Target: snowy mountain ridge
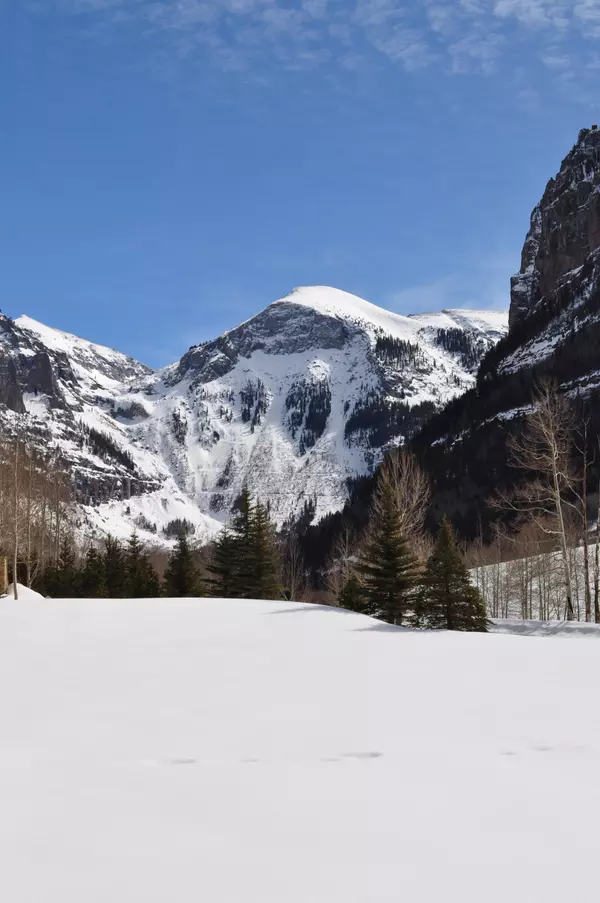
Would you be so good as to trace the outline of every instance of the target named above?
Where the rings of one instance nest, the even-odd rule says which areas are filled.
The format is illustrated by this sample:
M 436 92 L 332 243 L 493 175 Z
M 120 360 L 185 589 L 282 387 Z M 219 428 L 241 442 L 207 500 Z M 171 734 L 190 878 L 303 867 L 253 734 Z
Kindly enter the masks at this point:
M 455 310 L 401 316 L 338 289 L 319 287 L 299 288 L 220 337 L 190 348 L 178 362 L 155 372 L 123 354 L 40 324 L 28 317 L 0 318 L 0 417 L 9 433 L 19 417 L 36 436 L 59 447 L 71 467 L 82 519 L 89 529 L 126 536 L 134 525 L 148 539 L 163 540 L 168 522 L 184 518 L 193 523 L 198 537 L 211 535 L 227 520 L 244 483 L 268 502 L 278 524 L 292 517 L 319 518 L 342 507 L 347 496 L 347 479 L 371 472 L 387 448 L 400 443 L 449 400 L 472 386 L 480 359 L 507 331 L 506 312 Z

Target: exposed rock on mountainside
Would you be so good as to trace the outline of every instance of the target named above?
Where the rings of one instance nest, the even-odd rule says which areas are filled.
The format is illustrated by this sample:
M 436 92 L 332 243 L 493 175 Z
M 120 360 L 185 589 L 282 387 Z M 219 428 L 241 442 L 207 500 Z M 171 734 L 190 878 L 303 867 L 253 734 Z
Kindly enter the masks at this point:
M 511 281 L 510 327 L 515 325 L 537 310 L 539 305 L 555 297 L 561 288 L 577 277 L 577 270 L 585 264 L 590 254 L 600 247 L 600 130 L 596 126 L 581 131 L 577 143 L 565 159 L 557 176 L 551 179 L 541 200 L 532 213 L 530 229 L 523 249 L 521 270 Z
M 537 380 L 551 376 L 568 395 L 586 407 L 590 436 L 600 432 L 600 159 L 600 129 L 583 129 L 574 148 L 566 157 L 556 178 L 551 180 L 540 203 L 535 208 L 523 251 L 521 272 L 512 279 L 509 334 L 485 355 L 478 372 L 477 386 L 430 420 L 414 443 L 434 478 L 436 510 L 451 513 L 465 533 L 472 533 L 485 513 L 485 499 L 500 485 L 516 479 L 516 473 L 507 466 L 506 435 L 519 428 Z
M 333 288 L 300 288 L 218 339 L 191 348 L 178 362 L 156 373 L 125 356 L 39 324 L 26 317 L 0 322 L 0 415 L 8 433 L 19 421 L 29 431 L 57 445 L 70 464 L 83 516 L 98 530 L 124 535 L 135 526 L 160 540 L 172 519 L 188 519 L 199 533 L 212 533 L 229 516 L 244 483 L 268 502 L 279 524 L 292 516 L 313 518 L 343 507 L 349 478 L 370 472 L 388 447 L 412 435 L 436 409 L 474 385 L 476 368 L 483 355 L 506 333 L 506 314 L 492 311 L 452 311 L 403 317 Z

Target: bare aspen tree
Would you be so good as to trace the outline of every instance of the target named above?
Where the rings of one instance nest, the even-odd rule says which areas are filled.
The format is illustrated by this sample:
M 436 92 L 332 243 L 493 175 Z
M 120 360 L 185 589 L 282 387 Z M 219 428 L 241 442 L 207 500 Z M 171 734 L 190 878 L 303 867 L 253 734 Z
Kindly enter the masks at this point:
M 40 460 L 40 505 L 39 514 L 37 548 L 35 566 L 32 579 L 34 579 L 39 569 L 45 567 L 46 561 L 46 555 L 45 555 L 47 531 L 48 485 L 48 459 L 45 457 Z
M 17 432 L 14 442 L 13 473 L 13 552 L 12 566 L 13 590 L 14 599 L 18 601 L 18 564 L 19 542 L 19 503 L 20 499 L 19 488 L 19 432 Z
M 583 551 L 584 589 L 585 607 L 585 622 L 591 622 L 592 598 L 589 552 L 588 488 L 589 470 L 590 465 L 588 447 L 588 419 L 584 417 L 579 437 L 580 441 L 576 446 L 581 462 L 581 493 L 574 492 L 579 502 L 580 535 L 576 538 L 581 544 Z
M 26 578 L 26 583 L 27 587 L 31 587 L 32 573 L 32 551 L 33 529 L 33 514 L 34 472 L 35 464 L 33 454 L 30 448 L 26 446 L 24 450 L 24 457 L 27 467 L 26 501 L 25 512 L 26 548 L 25 554 Z
M 19 594 L 18 584 L 19 568 L 23 567 L 26 585 L 32 586 L 40 570 L 48 564 L 47 553 L 56 554 L 56 527 L 60 531 L 64 519 L 68 522 L 70 515 L 69 503 L 72 496 L 72 489 L 64 463 L 56 452 L 52 452 L 52 460 L 45 454 L 39 452 L 30 438 L 25 435 L 21 425 L 17 423 L 17 430 L 10 439 L 0 442 L 0 556 L 9 559 L 12 581 L 17 583 L 16 594 L 17 599 Z
M 306 589 L 307 582 L 305 562 L 296 530 L 293 525 L 288 532 L 283 544 L 282 566 L 283 574 L 283 583 L 290 595 L 290 601 L 300 601 Z
M 571 504 L 577 482 L 573 473 L 571 459 L 573 446 L 574 420 L 568 401 L 558 393 L 556 386 L 550 382 L 543 382 L 536 390 L 533 401 L 533 411 L 528 415 L 524 430 L 509 440 L 511 464 L 529 474 L 535 474 L 510 494 L 500 495 L 498 504 L 522 513 L 533 521 L 541 531 L 555 538 L 560 552 L 564 587 L 566 618 L 572 621 L 575 611 L 573 601 L 573 577 L 569 548 L 568 525 L 565 511 Z
M 5 534 L 6 524 L 6 490 L 5 492 L 6 483 L 5 479 L 6 475 L 6 468 L 7 450 L 4 442 L 0 442 L 0 551 L 6 551 L 6 538 Z
M 391 451 L 383 461 L 380 474 L 380 486 L 374 497 L 374 510 L 377 511 L 384 494 L 384 487 L 389 486 L 395 499 L 402 533 L 409 541 L 414 552 L 421 561 L 429 555 L 431 542 L 425 531 L 425 521 L 431 498 L 431 490 L 428 478 L 420 466 L 415 455 L 404 449 Z
M 345 525 L 340 535 L 336 541 L 327 564 L 327 588 L 337 601 L 343 588 L 353 572 L 356 556 L 356 540 L 349 526 Z

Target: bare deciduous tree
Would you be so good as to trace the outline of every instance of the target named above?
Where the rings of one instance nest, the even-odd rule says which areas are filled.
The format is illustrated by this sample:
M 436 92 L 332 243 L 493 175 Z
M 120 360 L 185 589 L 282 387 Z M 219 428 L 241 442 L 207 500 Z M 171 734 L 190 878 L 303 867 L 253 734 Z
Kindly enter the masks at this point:
M 12 551 L 13 555 L 12 562 L 13 594 L 15 600 L 18 600 L 18 563 L 19 541 L 19 533 L 20 519 L 19 514 L 20 492 L 19 450 L 20 444 L 20 436 L 18 431 L 14 441 L 13 470 L 13 539 Z
M 296 529 L 292 526 L 284 538 L 281 558 L 282 562 L 282 582 L 289 595 L 291 601 L 301 601 L 306 590 L 307 586 L 306 567 Z
M 0 442 L 0 554 L 10 558 L 13 583 L 18 574 L 19 567 L 24 566 L 26 585 L 31 586 L 40 570 L 48 564 L 48 553 L 55 549 L 57 540 L 53 527 L 69 516 L 69 506 L 72 492 L 71 483 L 64 464 L 56 454 L 50 458 L 42 453 L 25 437 L 18 423 L 12 437 Z M 54 523 L 48 517 L 48 510 L 54 513 Z M 15 593 L 18 598 L 18 580 Z
M 356 538 L 348 525 L 345 525 L 335 543 L 330 557 L 327 563 L 327 587 L 333 596 L 338 600 L 342 590 L 353 572 L 356 559 Z
M 575 430 L 574 415 L 567 399 L 558 393 L 557 386 L 550 381 L 544 381 L 536 390 L 533 400 L 533 410 L 528 416 L 524 430 L 509 440 L 511 464 L 532 476 L 509 494 L 502 494 L 495 500 L 495 504 L 521 513 L 534 522 L 538 529 L 556 540 L 561 556 L 567 620 L 574 619 L 572 564 L 569 549 L 569 534 L 568 511 L 573 508 L 578 482 L 572 466 L 573 441 Z
M 431 491 L 428 477 L 420 466 L 415 455 L 404 449 L 389 452 L 382 464 L 379 485 L 374 498 L 374 510 L 377 511 L 386 485 L 390 486 L 395 498 L 402 532 L 409 539 L 414 552 L 420 560 L 426 558 L 429 551 L 430 539 L 425 532 L 425 520 L 431 497 Z

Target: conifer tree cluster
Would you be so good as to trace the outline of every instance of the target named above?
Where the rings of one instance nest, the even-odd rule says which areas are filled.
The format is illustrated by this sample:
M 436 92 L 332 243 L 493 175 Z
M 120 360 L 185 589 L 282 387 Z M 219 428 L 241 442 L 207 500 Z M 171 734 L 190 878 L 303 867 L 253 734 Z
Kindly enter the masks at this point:
M 338 601 L 341 607 L 373 616 L 393 625 L 406 624 L 424 628 L 469 631 L 487 631 L 487 622 L 484 602 L 479 590 L 471 584 L 466 566 L 455 541 L 450 523 L 444 518 L 439 529 L 434 548 L 423 569 L 413 549 L 401 508 L 401 503 L 391 481 L 383 478 L 378 486 L 368 532 L 362 548 L 339 594 Z
M 83 556 L 77 554 L 71 538 L 63 537 L 58 558 L 43 571 L 35 586 L 45 595 L 58 598 L 150 598 L 159 596 L 174 597 L 208 597 L 275 599 L 282 597 L 278 539 L 267 507 L 255 499 L 244 488 L 238 506 L 238 510 L 230 525 L 224 528 L 214 546 L 212 560 L 205 574 L 198 568 L 196 552 L 191 548 L 187 530 L 181 528 L 174 548 L 169 557 L 162 581 L 146 550 L 135 532 L 125 545 L 109 535 L 100 548 L 90 547 Z
M 223 530 L 215 545 L 213 560 L 208 567 L 210 596 L 227 598 L 278 599 L 283 594 L 279 579 L 279 556 L 275 531 L 266 506 L 252 498 L 247 488 L 243 489 L 239 504 L 239 509 L 230 526 Z
M 109 535 L 102 548 L 90 547 L 78 565 L 72 541 L 69 537 L 63 537 L 58 561 L 48 566 L 42 575 L 38 585 L 41 592 L 52 597 L 65 598 L 151 598 L 161 595 L 161 584 L 158 574 L 137 536 L 134 532 L 125 546 Z
M 449 520 L 444 516 L 438 532 L 434 549 L 428 560 L 426 568 L 421 580 L 415 608 L 415 621 L 420 626 L 436 629 L 485 632 L 487 628 L 487 620 L 484 602 L 480 591 L 471 584 L 466 566 L 460 551 L 457 547 Z
M 206 595 L 199 571 L 194 562 L 186 532 L 181 530 L 174 550 L 170 557 L 164 576 L 164 595 L 171 597 L 193 597 Z

